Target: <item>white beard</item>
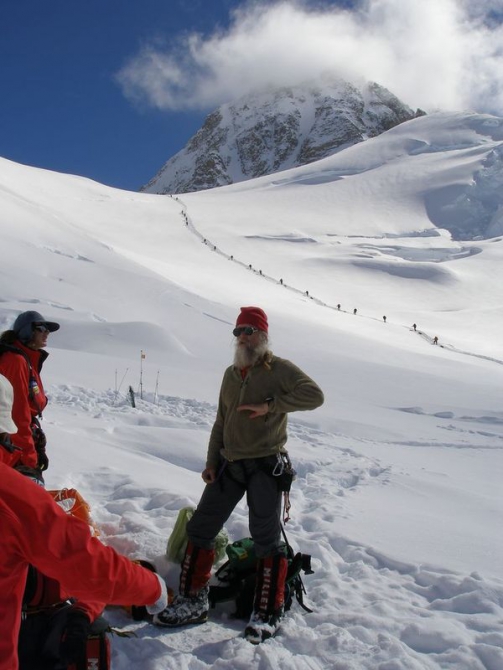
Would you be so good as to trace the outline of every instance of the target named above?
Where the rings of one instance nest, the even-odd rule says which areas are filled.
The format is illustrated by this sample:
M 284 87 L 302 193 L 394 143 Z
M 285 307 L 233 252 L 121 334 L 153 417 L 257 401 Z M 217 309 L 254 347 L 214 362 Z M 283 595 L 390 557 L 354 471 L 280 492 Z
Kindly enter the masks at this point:
M 251 367 L 257 363 L 266 353 L 268 350 L 268 339 L 266 333 L 261 333 L 260 340 L 258 344 L 254 348 L 246 345 L 246 343 L 241 343 L 238 339 L 236 343 L 234 358 L 234 366 L 240 369 Z

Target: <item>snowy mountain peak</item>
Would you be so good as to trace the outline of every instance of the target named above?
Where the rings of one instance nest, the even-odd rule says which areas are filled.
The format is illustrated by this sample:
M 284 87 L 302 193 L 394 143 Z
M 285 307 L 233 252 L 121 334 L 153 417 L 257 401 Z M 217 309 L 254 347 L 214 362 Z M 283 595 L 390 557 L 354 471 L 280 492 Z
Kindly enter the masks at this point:
M 200 130 L 192 137 L 184 148 L 167 162 L 160 171 L 142 190 L 151 193 L 180 193 L 203 190 L 233 183 L 310 163 L 333 154 L 337 150 L 377 135 L 421 113 L 415 113 L 388 90 L 375 83 L 364 83 L 359 86 L 326 77 L 300 86 L 270 90 L 245 96 L 236 101 L 223 105 L 209 115 Z

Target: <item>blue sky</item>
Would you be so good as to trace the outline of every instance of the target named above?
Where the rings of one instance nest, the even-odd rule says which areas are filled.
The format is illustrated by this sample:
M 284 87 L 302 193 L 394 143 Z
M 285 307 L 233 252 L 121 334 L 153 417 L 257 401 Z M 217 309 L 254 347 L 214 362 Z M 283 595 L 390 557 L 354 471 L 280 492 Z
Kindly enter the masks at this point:
M 159 111 L 149 106 L 132 105 L 114 79 L 115 74 L 143 43 L 154 39 L 167 41 L 186 30 L 209 31 L 228 22 L 230 0 L 47 0 L 3 0 L 0 4 L 0 156 L 22 163 L 87 176 L 106 184 L 135 190 L 148 181 L 171 155 L 183 147 L 188 138 L 197 130 L 205 116 L 204 111 L 180 112 Z
M 347 78 L 362 77 L 380 82 L 412 107 L 428 109 L 471 109 L 503 115 L 503 68 L 501 15 L 503 0 L 479 0 L 475 8 L 466 0 L 209 0 L 3 0 L 0 4 L 0 156 L 17 162 L 90 177 L 105 184 L 135 190 L 152 178 L 165 161 L 183 147 L 211 110 L 264 84 L 294 84 L 329 70 Z

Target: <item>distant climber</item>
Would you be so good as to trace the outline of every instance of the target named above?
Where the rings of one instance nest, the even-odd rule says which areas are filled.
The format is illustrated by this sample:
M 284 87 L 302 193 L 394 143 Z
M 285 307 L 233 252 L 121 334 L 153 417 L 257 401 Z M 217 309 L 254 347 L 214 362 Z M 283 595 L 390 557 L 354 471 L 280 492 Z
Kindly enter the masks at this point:
M 417 330 L 417 326 L 415 322 L 413 325 L 414 332 L 415 331 Z
M 341 305 L 339 304 L 337 304 L 337 310 L 340 310 L 341 309 Z
M 385 324 L 386 322 L 386 316 L 383 316 L 383 320 Z
M 355 316 L 357 313 L 357 308 L 354 308 L 353 313 Z
M 436 345 L 438 344 L 438 336 L 435 336 L 433 339 L 433 344 Z

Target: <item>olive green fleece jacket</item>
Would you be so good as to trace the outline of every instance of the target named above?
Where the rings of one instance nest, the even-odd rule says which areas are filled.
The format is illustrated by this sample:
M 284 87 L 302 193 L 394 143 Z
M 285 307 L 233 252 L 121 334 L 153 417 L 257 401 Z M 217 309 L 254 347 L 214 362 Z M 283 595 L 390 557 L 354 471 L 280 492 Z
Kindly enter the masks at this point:
M 248 370 L 246 377 L 242 380 L 241 371 L 232 365 L 225 371 L 221 387 L 216 419 L 210 437 L 206 467 L 217 469 L 221 456 L 230 461 L 246 458 L 254 458 L 272 455 L 282 451 L 287 439 L 287 413 L 295 411 L 312 410 L 322 405 L 324 401 L 323 393 L 316 383 L 290 361 L 276 357 L 269 353 L 266 359 Z M 259 404 L 269 402 L 269 413 L 252 419 L 248 410 L 237 411 L 237 407 L 244 404 Z

